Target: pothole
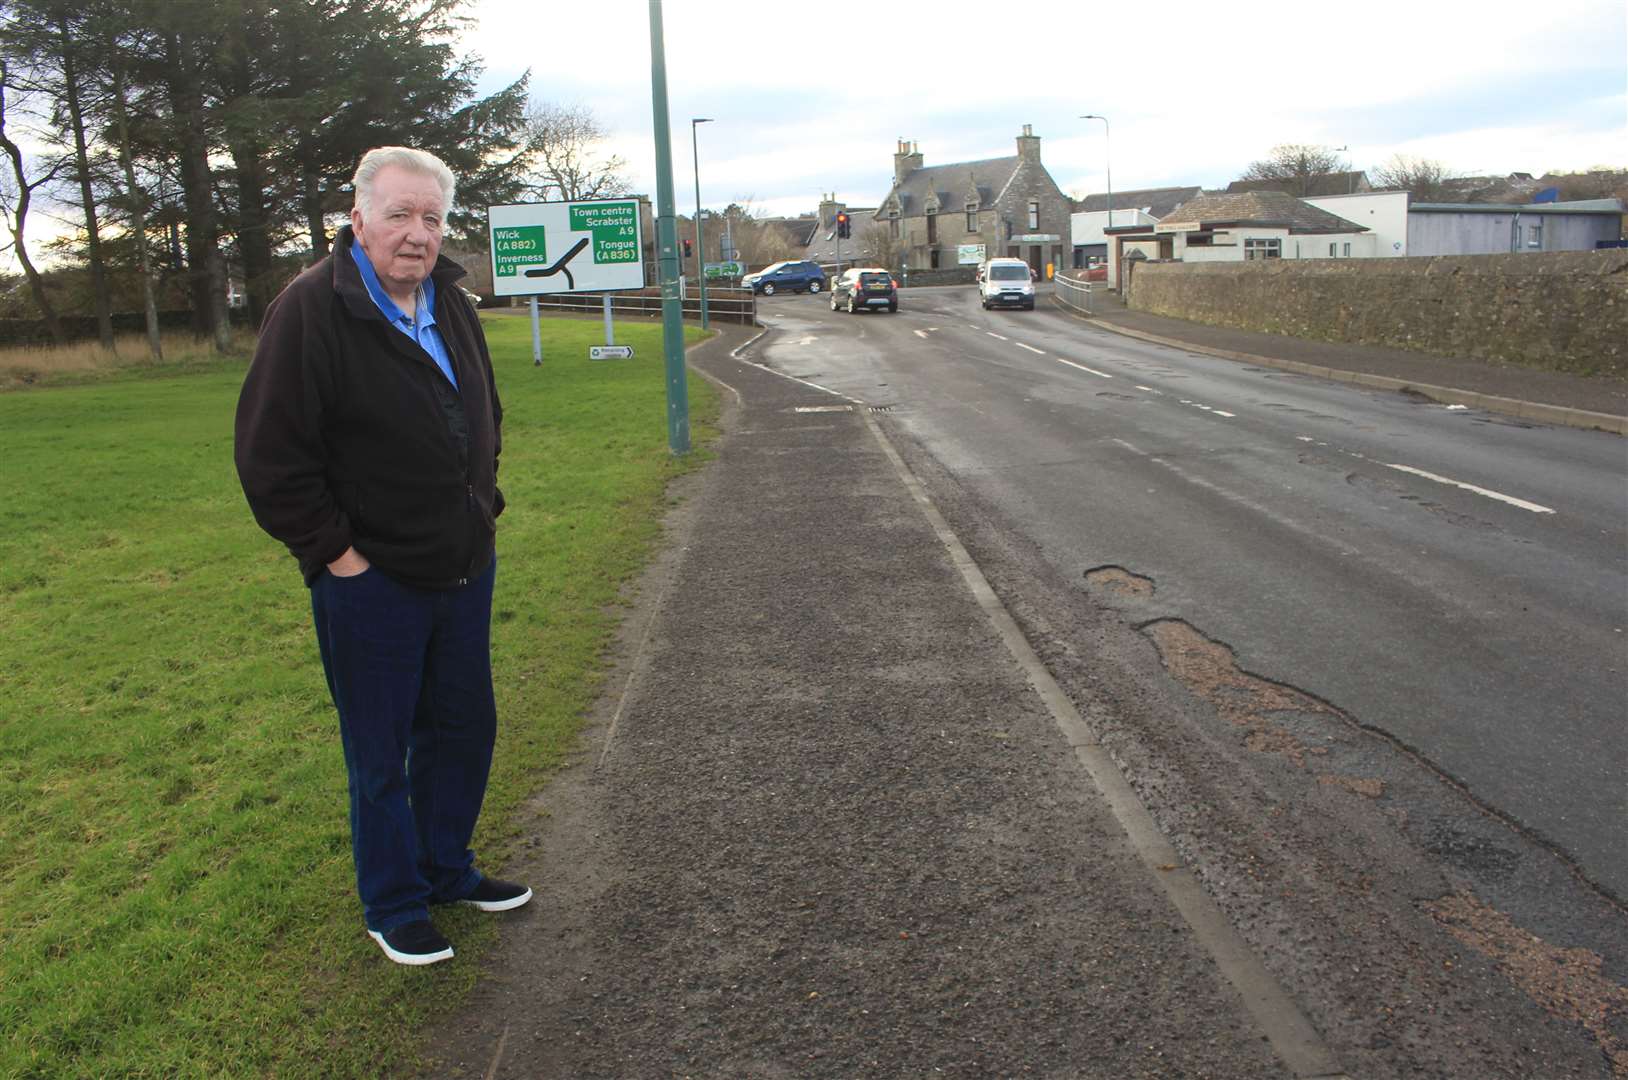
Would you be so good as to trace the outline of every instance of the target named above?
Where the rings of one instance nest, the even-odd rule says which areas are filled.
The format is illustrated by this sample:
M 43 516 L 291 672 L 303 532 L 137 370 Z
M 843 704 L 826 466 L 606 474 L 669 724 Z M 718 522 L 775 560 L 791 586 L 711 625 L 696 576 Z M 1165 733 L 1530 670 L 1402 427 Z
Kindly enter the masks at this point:
M 1378 799 L 1384 794 L 1385 788 L 1384 782 L 1376 778 L 1361 778 L 1342 776 L 1331 774 L 1322 774 L 1317 777 L 1319 783 L 1326 786 L 1335 786 L 1370 799 Z
M 1166 619 L 1147 624 L 1142 630 L 1154 641 L 1166 669 L 1230 723 L 1246 729 L 1245 746 L 1254 751 L 1281 755 L 1302 768 L 1308 755 L 1327 755 L 1328 748 L 1308 745 L 1282 722 L 1297 716 L 1341 717 L 1338 711 L 1310 695 L 1241 670 L 1230 647 L 1212 640 L 1185 622 Z
M 1147 599 L 1155 593 L 1155 586 L 1153 579 L 1129 571 L 1118 565 L 1106 565 L 1086 571 L 1083 576 L 1089 586 L 1107 591 L 1122 598 Z
M 1628 1019 L 1628 990 L 1604 976 L 1601 955 L 1583 948 L 1564 948 L 1552 945 L 1515 924 L 1509 916 L 1477 900 L 1467 892 L 1460 892 L 1421 905 L 1455 939 L 1487 957 L 1544 1010 L 1558 1019 L 1580 1024 L 1596 1039 L 1616 1078 L 1628 1078 L 1628 1041 L 1619 1033 Z

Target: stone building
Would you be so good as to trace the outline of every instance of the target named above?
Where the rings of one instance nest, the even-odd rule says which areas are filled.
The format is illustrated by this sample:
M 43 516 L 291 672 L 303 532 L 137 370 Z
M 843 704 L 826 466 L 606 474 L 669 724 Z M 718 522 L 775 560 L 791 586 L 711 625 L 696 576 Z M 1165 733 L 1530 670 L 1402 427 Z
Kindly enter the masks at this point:
M 873 218 L 896 241 L 904 268 L 911 271 L 951 270 L 997 256 L 1021 257 L 1043 276 L 1048 265 L 1062 269 L 1069 242 L 1071 203 L 1041 163 L 1040 137 L 1033 134 L 1031 125 L 1025 125 L 1016 140 L 1016 156 L 927 167 L 916 143 L 901 140 L 895 150 L 894 185 Z

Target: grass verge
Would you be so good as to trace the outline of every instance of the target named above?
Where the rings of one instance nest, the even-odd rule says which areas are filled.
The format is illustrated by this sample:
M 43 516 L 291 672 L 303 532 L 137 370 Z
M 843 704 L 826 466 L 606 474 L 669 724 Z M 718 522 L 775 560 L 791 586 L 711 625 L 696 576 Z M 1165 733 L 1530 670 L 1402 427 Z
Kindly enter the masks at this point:
M 241 358 L 172 377 L 103 377 L 91 383 L 0 395 L 0 808 L 0 1076 L 364 1076 L 395 1072 L 409 1063 L 418 1021 L 454 1003 L 473 981 L 480 948 L 494 937 L 490 922 L 455 911 L 442 920 L 460 959 L 424 970 L 391 966 L 366 937 L 353 887 L 340 747 L 309 624 L 308 598 L 291 557 L 253 525 L 231 466 L 232 416 L 244 366 Z M 497 315 L 487 322 L 506 417 L 500 478 L 510 506 L 501 521 L 493 648 L 501 724 L 494 772 L 477 844 L 494 867 L 500 862 L 518 804 L 566 754 L 599 687 L 621 586 L 645 563 L 658 537 L 666 482 L 704 460 L 704 450 L 678 461 L 668 453 L 660 326 L 619 325 L 636 360 L 588 362 L 587 347 L 603 339 L 598 321 L 545 320 L 544 365 L 532 366 L 529 321 Z M 689 381 L 697 446 L 707 445 L 718 405 L 711 386 Z

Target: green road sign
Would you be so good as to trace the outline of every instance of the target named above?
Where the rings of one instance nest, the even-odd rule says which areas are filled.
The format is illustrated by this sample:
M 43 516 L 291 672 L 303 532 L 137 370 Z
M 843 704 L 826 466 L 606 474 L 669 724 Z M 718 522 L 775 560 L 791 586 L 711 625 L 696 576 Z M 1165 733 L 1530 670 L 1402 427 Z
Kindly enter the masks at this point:
M 740 277 L 744 272 L 744 265 L 737 261 L 725 261 L 727 262 L 705 264 L 704 271 L 706 279 L 710 280 L 717 279 L 724 279 Z
M 517 277 L 523 267 L 547 262 L 547 252 L 545 238 L 546 226 L 535 225 L 493 229 L 492 246 L 495 277 Z
M 638 203 L 632 200 L 623 202 L 609 202 L 571 205 L 569 213 L 570 224 L 573 231 L 590 233 L 592 237 L 592 255 L 594 264 L 640 262 L 638 239 Z
M 639 289 L 645 286 L 640 204 L 637 198 L 501 205 L 487 208 L 494 293 L 498 296 L 518 296 Z

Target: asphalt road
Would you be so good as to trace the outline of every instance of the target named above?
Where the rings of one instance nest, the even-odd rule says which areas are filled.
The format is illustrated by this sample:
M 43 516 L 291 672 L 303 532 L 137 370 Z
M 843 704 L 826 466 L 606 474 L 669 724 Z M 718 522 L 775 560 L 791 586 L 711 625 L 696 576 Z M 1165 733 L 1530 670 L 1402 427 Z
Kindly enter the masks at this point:
M 1628 806 L 1628 452 L 1622 439 L 1601 433 L 1541 427 L 1125 340 L 1052 312 L 983 312 L 968 289 L 910 290 L 898 316 L 832 313 L 821 298 L 783 298 L 764 309 L 783 334 L 774 350 L 775 364 L 871 404 L 892 406 L 890 419 L 962 486 L 1020 529 L 1066 579 L 1109 565 L 1153 581 L 1160 611 L 1233 648 L 1243 669 L 1307 692 L 1420 755 L 1490 808 L 1556 848 L 1617 899 L 1628 897 L 1623 831 Z

